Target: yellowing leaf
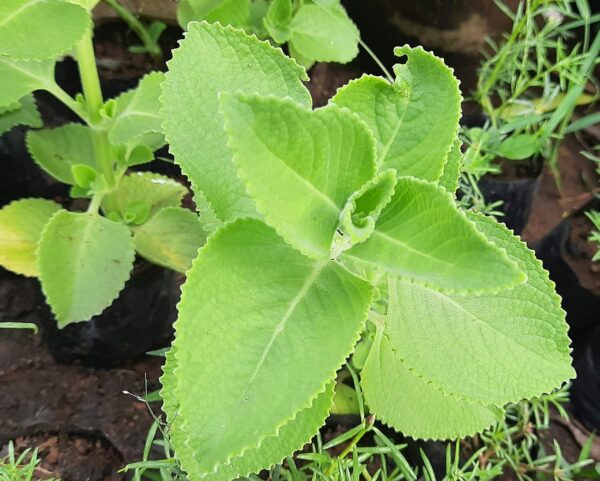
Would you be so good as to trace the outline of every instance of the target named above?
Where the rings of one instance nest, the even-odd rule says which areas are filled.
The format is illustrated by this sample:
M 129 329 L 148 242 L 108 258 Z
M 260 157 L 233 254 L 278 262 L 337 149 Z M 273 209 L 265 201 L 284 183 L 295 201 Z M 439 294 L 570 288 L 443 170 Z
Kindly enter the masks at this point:
M 0 265 L 16 273 L 33 277 L 39 275 L 36 263 L 36 250 L 38 241 L 42 231 L 48 221 L 62 206 L 52 201 L 43 199 L 22 199 L 11 203 L 0 210 Z

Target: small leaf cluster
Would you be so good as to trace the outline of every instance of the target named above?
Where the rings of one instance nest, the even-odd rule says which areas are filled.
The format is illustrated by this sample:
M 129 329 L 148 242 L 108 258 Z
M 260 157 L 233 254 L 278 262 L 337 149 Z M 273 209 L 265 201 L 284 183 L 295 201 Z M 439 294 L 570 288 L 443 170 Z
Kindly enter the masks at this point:
M 276 45 L 287 44 L 290 56 L 308 69 L 316 62 L 331 62 L 348 63 L 358 55 L 359 32 L 339 0 L 180 0 L 178 8 L 178 22 L 185 29 L 190 21 L 198 21 L 219 22 L 223 25 L 230 25 L 255 34 L 262 39 L 269 39 Z
M 227 481 L 274 465 L 309 441 L 331 412 L 336 388 L 336 373 L 350 356 L 360 373 L 360 385 L 370 412 L 394 428 L 416 438 L 445 439 L 471 435 L 495 423 L 506 404 L 546 393 L 573 376 L 565 315 L 548 275 L 532 252 L 504 226 L 483 215 L 463 212 L 455 203 L 461 157 L 458 130 L 461 96 L 457 80 L 442 60 L 420 48 L 398 47 L 395 52 L 407 61 L 394 67 L 394 81 L 367 74 L 341 88 L 326 107 L 312 110 L 304 69 L 268 43 L 219 23 L 191 22 L 185 39 L 174 53 L 162 86 L 163 128 L 175 159 L 189 178 L 212 232 L 193 263 L 182 291 L 175 340 L 165 363 L 162 396 L 175 452 L 189 478 Z
M 26 138 L 27 147 L 37 165 L 53 178 L 70 186 L 71 197 L 89 200 L 87 212 L 65 210 L 57 202 L 45 199 L 23 199 L 12 202 L 0 210 L 0 264 L 11 271 L 27 276 L 38 277 L 47 300 L 61 328 L 70 323 L 87 320 L 103 311 L 118 295 L 130 275 L 136 253 L 152 262 L 183 272 L 188 268 L 205 236 L 196 214 L 180 206 L 187 189 L 183 185 L 163 176 L 147 172 L 130 173 L 128 169 L 154 160 L 154 152 L 165 144 L 159 112 L 160 85 L 165 75 L 154 71 L 141 79 L 137 87 L 112 99 L 103 100 L 93 52 L 91 10 L 97 1 L 46 0 L 42 2 L 7 0 L 0 8 L 3 20 L 0 26 L 0 130 L 4 132 L 19 124 L 40 128 L 42 123 L 33 95 L 33 91 L 44 90 L 52 94 L 80 117 L 82 123 L 69 123 L 52 129 L 30 130 Z M 54 72 L 56 63 L 63 55 L 73 55 L 78 65 L 84 93 L 72 98 L 56 82 Z M 45 35 L 29 35 L 42 30 Z

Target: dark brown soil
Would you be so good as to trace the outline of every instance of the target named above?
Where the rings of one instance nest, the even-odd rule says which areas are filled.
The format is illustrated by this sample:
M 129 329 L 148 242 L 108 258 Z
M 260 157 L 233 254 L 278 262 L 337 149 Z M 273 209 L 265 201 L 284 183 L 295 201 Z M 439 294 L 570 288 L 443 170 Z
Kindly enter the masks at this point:
M 31 451 L 37 449 L 39 463 L 35 471 L 35 480 L 60 479 L 64 481 L 78 481 L 82 480 L 97 481 L 117 481 L 123 478 L 117 472 L 123 465 L 123 459 L 119 452 L 103 438 L 95 436 L 76 435 L 63 433 L 46 433 L 37 435 L 19 437 L 14 442 L 14 448 L 17 455 L 29 449 L 30 455 L 25 459 L 30 461 Z M 5 456 L 9 446 L 5 445 L 0 452 L 0 457 Z
M 329 99 L 334 96 L 338 88 L 344 85 L 352 79 L 360 77 L 363 73 L 358 69 L 351 66 L 332 63 L 318 63 L 309 71 L 310 81 L 306 84 L 313 98 L 313 103 L 314 107 L 320 107 L 326 105 Z
M 152 418 L 145 404 L 123 391 L 144 395 L 146 388 L 150 391 L 158 388 L 162 358 L 150 357 L 113 369 L 90 369 L 74 364 L 66 365 L 56 363 L 41 344 L 39 337 L 24 331 L 0 330 L 0 442 L 0 447 L 6 445 L 9 440 L 16 440 L 21 447 L 44 445 L 44 449 L 40 452 L 45 468 L 53 473 L 60 471 L 63 481 L 100 480 L 122 479 L 114 474 L 116 469 L 127 463 L 139 460 Z M 159 413 L 159 405 L 154 407 Z

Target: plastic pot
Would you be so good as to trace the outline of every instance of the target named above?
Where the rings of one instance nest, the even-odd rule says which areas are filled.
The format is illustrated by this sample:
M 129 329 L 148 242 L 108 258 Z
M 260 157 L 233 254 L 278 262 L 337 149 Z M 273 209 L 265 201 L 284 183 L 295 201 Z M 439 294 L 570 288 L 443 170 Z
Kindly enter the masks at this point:
M 577 375 L 571 388 L 570 398 L 574 411 L 576 415 L 590 431 L 600 431 L 600 329 L 596 329 L 592 335 L 588 338 L 588 342 L 576 358 L 574 365 Z
M 576 248 L 571 242 L 571 219 L 565 219 L 534 246 L 537 256 L 543 263 L 545 268 L 549 271 L 551 279 L 555 282 L 557 292 L 562 298 L 562 306 L 567 313 L 567 320 L 570 326 L 570 336 L 573 340 L 576 351 L 594 329 L 600 324 L 600 295 L 582 285 L 578 276 L 566 259 L 568 256 L 577 255 Z
M 528 159 L 522 162 L 509 161 L 501 162 L 503 172 L 498 175 L 487 175 L 479 181 L 478 186 L 486 202 L 491 203 L 501 200 L 502 204 L 499 209 L 505 215 L 499 219 L 517 234 L 521 233 L 528 221 L 534 199 L 539 185 L 541 170 L 541 166 L 536 166 L 532 160 Z M 488 119 L 487 115 L 480 113 L 462 115 L 461 125 L 469 128 L 478 127 L 483 127 Z
M 135 358 L 148 351 L 168 345 L 173 333 L 172 325 L 177 315 L 176 307 L 179 297 L 181 276 L 174 272 L 142 261 L 137 263 L 130 279 L 118 298 L 105 311 L 88 321 L 71 324 L 62 329 L 58 329 L 56 321 L 51 315 L 43 316 L 41 324 L 41 330 L 44 341 L 54 358 L 61 362 L 79 361 L 84 364 L 96 367 L 106 367 L 118 365 Z

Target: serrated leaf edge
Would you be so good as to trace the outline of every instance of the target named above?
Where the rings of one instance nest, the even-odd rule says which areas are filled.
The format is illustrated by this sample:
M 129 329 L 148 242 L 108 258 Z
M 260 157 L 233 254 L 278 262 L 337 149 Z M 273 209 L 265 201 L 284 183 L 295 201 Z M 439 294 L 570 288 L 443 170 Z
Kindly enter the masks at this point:
M 167 122 L 165 114 L 165 109 L 168 103 L 164 97 L 164 92 L 162 85 L 167 81 L 171 74 L 171 67 L 174 61 L 179 57 L 183 44 L 192 28 L 197 28 L 196 25 L 208 26 L 212 24 L 204 20 L 202 21 L 190 21 L 182 37 L 177 43 L 177 47 L 171 51 L 172 56 L 166 63 L 167 69 L 164 80 L 161 84 L 161 92 L 159 99 L 161 106 L 159 113 L 162 118 L 161 128 L 167 142 L 169 152 L 175 160 L 175 162 L 180 168 L 182 173 L 194 188 L 194 196 L 197 192 L 201 192 L 204 201 L 214 215 L 214 217 L 225 224 L 224 220 L 218 217 L 212 203 L 206 196 L 203 190 L 192 182 L 184 166 L 177 160 L 178 156 L 173 147 L 166 128 Z M 296 69 L 300 72 L 299 79 L 305 82 L 309 80 L 306 69 L 293 58 L 286 56 L 281 47 L 274 46 L 267 40 L 260 40 L 254 33 L 249 34 L 242 29 L 235 28 L 230 25 L 223 26 L 219 22 L 215 22 L 225 31 L 244 34 L 247 37 L 252 38 L 257 42 L 277 51 L 284 58 L 291 62 Z M 312 97 L 309 95 L 312 105 Z
M 47 304 L 50 308 L 58 324 L 59 328 L 63 328 L 68 325 L 78 322 L 86 322 L 96 316 L 100 315 L 106 309 L 111 306 L 114 301 L 118 298 L 125 287 L 127 282 L 131 277 L 131 269 L 129 270 L 129 274 L 124 280 L 122 285 L 116 294 L 105 307 L 102 308 L 93 314 L 86 321 L 74 321 L 64 322 L 59 319 L 54 310 L 54 308 L 48 301 L 48 296 L 44 284 L 41 280 L 41 271 L 39 263 L 40 256 L 39 253 L 41 244 L 47 232 L 48 227 L 55 216 L 62 212 L 72 212 L 65 209 L 60 209 L 49 219 L 41 233 L 35 252 L 37 269 L 40 273 L 40 285 Z M 133 265 L 135 258 L 135 247 L 133 244 L 133 237 L 128 229 L 130 242 L 133 254 L 131 260 L 131 265 Z M 111 220 L 104 217 L 107 220 Z
M 235 457 L 240 457 L 249 449 L 254 448 L 259 449 L 265 439 L 271 436 L 277 436 L 284 425 L 295 420 L 298 414 L 302 411 L 311 407 L 318 395 L 324 393 L 329 382 L 334 379 L 338 370 L 343 364 L 345 360 L 354 350 L 357 343 L 360 339 L 360 335 L 368 316 L 368 312 L 373 299 L 374 290 L 370 284 L 354 274 L 341 264 L 337 263 L 339 267 L 345 270 L 348 274 L 364 283 L 369 289 L 369 300 L 361 317 L 363 320 L 357 330 L 354 341 L 349 350 L 341 359 L 338 365 L 322 384 L 320 389 L 316 392 L 290 417 L 285 420 L 275 427 L 275 432 L 270 435 L 265 435 L 255 444 L 250 444 L 243 448 L 238 452 L 232 452 L 220 463 L 215 465 L 212 471 L 205 474 L 211 474 L 215 473 L 220 465 L 228 464 Z M 238 223 L 247 222 L 266 225 L 270 228 L 276 230 L 262 221 L 255 218 L 238 218 L 224 224 L 211 235 L 207 240 L 204 246 L 200 248 L 197 256 L 192 263 L 192 269 L 202 256 L 202 252 L 219 239 L 227 227 Z M 185 436 L 184 442 L 189 449 L 194 452 L 193 448 L 189 444 L 190 440 L 187 434 L 187 421 L 183 417 L 179 425 L 179 429 Z M 175 349 L 174 357 L 177 359 L 177 345 L 180 341 L 177 335 L 177 325 L 179 322 L 179 315 L 174 324 L 175 332 L 175 338 L 171 346 Z M 180 385 L 177 381 L 177 371 L 181 368 L 178 360 L 176 367 L 172 372 L 176 382 L 176 387 Z M 179 307 L 186 294 L 185 283 L 181 289 L 181 297 L 177 307 L 179 313 Z M 291 246 L 290 249 L 298 250 Z M 182 413 L 177 413 L 180 418 Z M 329 263 L 335 262 L 330 259 Z M 282 238 L 285 243 L 289 245 L 286 241 Z
M 87 25 L 81 36 L 77 38 L 73 43 L 69 42 L 64 50 L 57 54 L 45 56 L 27 57 L 0 54 L 0 56 L 8 58 L 12 60 L 21 61 L 42 61 L 56 59 L 66 56 L 74 49 L 76 45 L 82 41 L 85 36 L 93 29 L 93 22 L 89 11 L 82 6 L 75 3 L 64 2 L 80 8 L 86 12 L 86 23 Z
M 473 229 L 473 235 L 488 245 L 501 259 L 521 273 L 519 280 L 508 284 L 495 287 L 484 288 L 455 289 L 451 288 L 441 287 L 424 280 L 401 276 L 388 272 L 388 276 L 400 278 L 405 281 L 411 282 L 445 294 L 493 294 L 508 289 L 512 288 L 526 281 L 527 277 L 525 273 L 519 269 L 517 264 L 509 258 L 505 250 L 491 241 L 481 232 L 477 228 L 474 222 L 470 220 L 464 211 L 456 206 L 454 197 L 444 188 L 434 182 L 425 180 L 411 176 L 398 176 L 398 181 L 404 178 L 408 178 L 418 183 L 432 186 L 440 191 L 451 203 L 455 210 Z M 385 267 L 378 264 L 344 252 L 343 255 L 372 266 L 380 268 L 386 271 Z M 374 229 L 377 230 L 377 223 Z
M 280 226 L 276 226 L 272 224 L 265 214 L 265 207 L 268 203 L 258 199 L 254 196 L 254 192 L 262 189 L 259 186 L 256 190 L 254 184 L 244 175 L 238 165 L 237 157 L 241 152 L 233 146 L 231 141 L 232 133 L 235 129 L 229 127 L 226 120 L 223 125 L 228 139 L 228 147 L 232 154 L 232 160 L 236 168 L 238 177 L 243 183 L 247 193 L 253 201 L 257 211 L 262 217 L 265 224 L 274 229 L 281 238 L 288 244 L 308 258 L 315 259 L 324 259 L 328 256 L 335 237 L 335 228 L 331 234 L 331 238 L 328 251 L 322 257 L 317 257 L 314 252 L 308 250 L 303 246 L 297 245 L 293 245 L 286 239 L 287 235 Z M 371 131 L 363 120 L 355 113 L 345 108 L 329 104 L 323 107 L 312 110 L 301 105 L 289 98 L 281 98 L 273 95 L 245 94 L 240 92 L 232 94 L 239 98 L 255 100 L 260 103 L 265 103 L 270 100 L 275 99 L 279 102 L 296 108 L 300 108 L 312 115 L 316 112 L 335 109 L 342 112 L 362 127 L 364 132 L 371 142 L 371 148 L 374 170 L 374 176 L 365 183 L 368 183 L 377 177 L 376 150 L 376 141 Z M 338 210 L 337 218 L 339 219 L 344 207 L 337 206 Z M 353 194 L 352 192 L 345 201 L 344 205 Z M 228 91 L 225 95 L 231 95 Z

